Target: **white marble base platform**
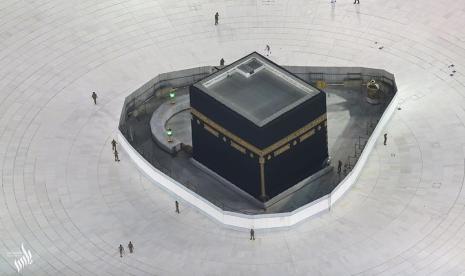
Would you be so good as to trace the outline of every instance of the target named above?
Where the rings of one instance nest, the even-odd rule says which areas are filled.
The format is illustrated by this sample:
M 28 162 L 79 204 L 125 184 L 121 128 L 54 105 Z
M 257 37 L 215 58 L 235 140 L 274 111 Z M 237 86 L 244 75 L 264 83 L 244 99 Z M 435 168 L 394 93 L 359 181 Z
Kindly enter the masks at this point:
M 465 66 L 464 1 L 441 1 L 361 0 L 358 6 L 349 1 L 339 1 L 334 5 L 320 0 L 184 1 L 121 1 L 101 0 L 65 1 L 51 0 L 24 1 L 2 0 L 0 8 L 0 275 L 17 275 L 14 254 L 22 244 L 31 251 L 34 262 L 22 270 L 22 275 L 389 275 L 459 275 L 465 273 Z M 263 53 L 266 44 L 271 46 L 271 59 L 277 63 L 323 66 L 360 66 L 386 69 L 396 75 L 400 108 L 382 131 L 388 133 L 388 145 L 374 140 L 373 150 L 354 185 L 331 209 L 288 230 L 256 230 L 256 241 L 250 241 L 248 231 L 226 228 L 183 201 L 152 184 L 119 147 L 121 163 L 113 162 L 110 141 L 114 138 L 124 97 L 161 72 L 217 63 L 223 57 L 227 63 L 255 50 Z M 135 244 L 135 253 L 119 257 L 117 250 L 119 244 L 127 245 L 130 240 Z M 181 214 L 174 213 L 174 200 L 180 200 Z M 213 25 L 216 10 L 220 15 L 220 25 Z M 91 100 L 92 90 L 98 94 L 97 106 Z

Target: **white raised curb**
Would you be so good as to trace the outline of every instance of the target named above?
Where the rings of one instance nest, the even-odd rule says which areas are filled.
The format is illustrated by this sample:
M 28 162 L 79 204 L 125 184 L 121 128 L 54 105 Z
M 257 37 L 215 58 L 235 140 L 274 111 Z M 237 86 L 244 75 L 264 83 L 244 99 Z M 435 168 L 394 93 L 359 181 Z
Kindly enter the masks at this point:
M 172 152 L 176 151 L 176 148 L 180 148 L 181 141 L 180 141 L 174 137 L 172 142 L 167 142 L 166 129 L 165 123 L 166 124 L 170 118 L 179 112 L 186 110 L 190 108 L 190 102 L 189 95 L 184 95 L 177 98 L 177 102 L 174 106 L 170 102 L 166 102 L 156 109 L 152 116 L 150 120 L 150 125 L 152 136 L 154 140 L 160 147 L 164 148 L 167 152 Z

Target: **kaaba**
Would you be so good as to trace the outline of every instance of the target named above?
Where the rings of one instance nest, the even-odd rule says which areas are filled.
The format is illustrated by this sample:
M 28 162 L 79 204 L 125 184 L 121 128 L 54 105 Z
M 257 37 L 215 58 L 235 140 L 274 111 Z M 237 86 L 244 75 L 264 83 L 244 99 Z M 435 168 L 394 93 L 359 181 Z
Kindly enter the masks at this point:
M 327 166 L 328 153 L 326 106 L 326 97 L 324 93 L 256 52 L 254 52 L 221 69 L 189 87 L 191 112 L 193 159 L 234 185 L 256 198 L 265 201 L 278 195 Z

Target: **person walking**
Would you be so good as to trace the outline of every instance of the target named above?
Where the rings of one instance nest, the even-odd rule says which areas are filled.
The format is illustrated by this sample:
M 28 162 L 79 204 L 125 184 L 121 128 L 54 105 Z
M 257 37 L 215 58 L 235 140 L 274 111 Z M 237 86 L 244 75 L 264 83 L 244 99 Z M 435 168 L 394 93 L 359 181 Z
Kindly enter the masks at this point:
M 219 14 L 217 11 L 214 17 L 215 17 L 215 25 L 218 25 L 219 19 Z
M 385 133 L 384 136 L 384 145 L 388 144 L 387 143 L 387 133 Z
M 175 212 L 179 214 L 180 213 L 179 209 L 179 205 L 178 201 L 175 201 Z
M 250 240 L 255 240 L 254 230 L 252 227 L 250 230 Z
M 359 0 L 354 0 L 354 3 L 352 4 L 360 4 Z
M 340 159 L 338 162 L 338 166 L 337 173 L 340 174 L 341 172 L 342 166 L 342 162 Z
M 124 248 L 120 243 L 119 247 L 119 251 L 121 259 L 123 257 L 124 249 Z
M 111 142 L 112 146 L 112 150 L 115 151 L 116 151 L 116 145 L 117 143 L 114 138 Z
M 115 162 L 119 162 L 120 161 L 118 152 L 115 148 L 114 153 Z
M 95 105 L 96 105 L 97 96 L 96 92 L 92 92 L 92 96 L 91 96 L 93 100 Z
M 134 247 L 131 241 L 130 241 L 128 245 L 129 252 L 132 254 L 134 250 Z
M 223 58 L 221 58 L 220 62 L 220 66 L 224 66 L 225 62 Z
M 271 50 L 269 45 L 267 44 L 265 48 L 266 56 L 272 55 L 271 54 Z

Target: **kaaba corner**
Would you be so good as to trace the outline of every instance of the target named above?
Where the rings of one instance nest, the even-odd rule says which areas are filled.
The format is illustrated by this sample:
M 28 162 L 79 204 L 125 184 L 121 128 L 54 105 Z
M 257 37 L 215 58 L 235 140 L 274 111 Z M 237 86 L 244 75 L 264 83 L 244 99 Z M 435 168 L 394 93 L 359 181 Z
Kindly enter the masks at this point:
M 191 115 L 193 159 L 204 167 L 223 178 L 243 191 L 264 202 L 282 193 L 319 172 L 328 166 L 328 149 L 326 103 L 325 93 L 307 83 L 261 55 L 253 52 L 216 72 L 189 87 Z

